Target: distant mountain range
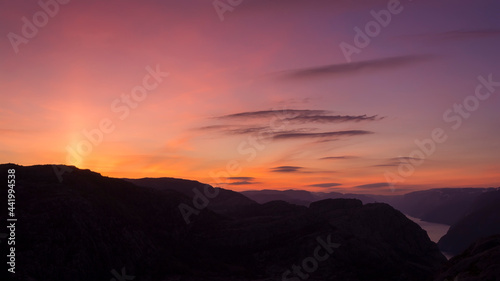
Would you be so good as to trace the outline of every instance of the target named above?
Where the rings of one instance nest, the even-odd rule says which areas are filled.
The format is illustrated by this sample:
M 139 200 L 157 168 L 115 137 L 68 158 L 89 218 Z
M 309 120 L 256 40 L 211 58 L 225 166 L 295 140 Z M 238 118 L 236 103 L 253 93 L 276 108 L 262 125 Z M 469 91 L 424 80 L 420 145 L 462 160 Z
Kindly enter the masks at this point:
M 275 200 L 281 200 L 296 204 L 307 206 L 312 202 L 323 199 L 344 198 L 353 198 L 361 200 L 364 204 L 378 202 L 382 202 L 387 203 L 406 214 L 426 221 L 450 225 L 454 224 L 469 212 L 478 197 L 486 192 L 497 190 L 494 188 L 440 188 L 413 192 L 402 195 L 385 195 L 363 194 L 346 194 L 335 192 L 326 193 L 322 192 L 318 193 L 301 190 L 266 190 L 246 191 L 240 192 L 245 196 L 259 203 L 264 203 Z
M 282 200 L 292 203 L 307 206 L 313 201 L 328 198 L 356 198 L 366 203 L 379 202 L 385 202 L 404 213 L 425 221 L 451 225 L 447 234 L 439 241 L 438 245 L 442 251 L 455 255 L 463 251 L 472 243 L 481 238 L 500 233 L 500 188 L 441 188 L 414 192 L 401 195 L 390 196 L 366 194 L 344 194 L 335 192 L 327 193 L 315 193 L 302 190 L 287 190 L 281 191 L 275 190 L 247 191 L 241 192 L 246 196 L 260 203 L 276 200 Z
M 194 181 L 169 178 L 121 179 L 104 177 L 97 173 L 67 166 L 60 179 L 51 165 L 31 166 L 25 167 L 12 164 L 2 164 L 0 170 L 6 176 L 8 169 L 16 169 L 16 266 L 17 272 L 11 280 L 121 280 L 115 274 L 125 273 L 135 280 L 229 280 L 353 280 L 434 280 L 439 274 L 445 278 L 460 269 L 460 263 L 448 264 L 436 245 L 428 237 L 425 231 L 399 211 L 384 203 L 364 203 L 359 199 L 327 198 L 334 195 L 312 194 L 321 197 L 307 204 L 307 192 L 293 191 L 285 192 L 289 199 L 265 202 L 247 194 L 219 188 Z M 299 206 L 286 201 L 306 198 Z M 7 253 L 7 243 L 0 243 L 1 253 Z M 1 185 L 0 191 L 7 195 L 7 185 Z M 1 212 L 0 219 L 5 222 L 8 214 Z M 2 204 L 7 205 L 3 195 Z M 366 195 L 363 200 L 372 200 Z

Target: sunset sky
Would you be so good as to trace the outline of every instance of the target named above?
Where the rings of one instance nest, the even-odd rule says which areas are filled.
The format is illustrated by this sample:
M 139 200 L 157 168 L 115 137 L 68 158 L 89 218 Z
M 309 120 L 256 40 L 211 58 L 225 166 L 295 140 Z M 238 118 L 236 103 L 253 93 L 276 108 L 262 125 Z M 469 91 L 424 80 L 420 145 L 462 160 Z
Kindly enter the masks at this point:
M 159 0 L 131 1 L 70 1 L 66 4 L 47 0 L 49 17 L 37 1 L 0 1 L 0 30 L 3 36 L 0 46 L 0 163 L 12 162 L 23 165 L 46 164 L 69 164 L 114 177 L 173 177 L 197 180 L 239 191 L 257 189 L 296 189 L 366 193 L 389 193 L 386 175 L 395 175 L 403 179 L 393 190 L 398 193 L 437 187 L 500 186 L 500 0 L 408 0 L 402 1 L 312 0 L 176 1 Z M 366 24 L 374 20 L 374 14 L 392 15 L 380 29 L 366 44 L 346 58 L 341 43 L 355 47 L 356 26 L 364 31 Z M 418 142 L 427 143 L 426 152 L 419 148 Z M 379 13 L 389 7 L 398 13 Z M 434 136 L 439 142 L 424 142 Z

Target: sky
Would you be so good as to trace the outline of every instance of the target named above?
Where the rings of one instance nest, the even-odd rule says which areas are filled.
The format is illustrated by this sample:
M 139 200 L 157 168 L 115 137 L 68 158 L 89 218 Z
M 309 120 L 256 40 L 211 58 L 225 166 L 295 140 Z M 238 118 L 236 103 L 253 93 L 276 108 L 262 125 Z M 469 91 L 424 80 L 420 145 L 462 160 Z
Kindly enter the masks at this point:
M 500 185 L 500 16 L 500 0 L 381 1 L 317 0 L 306 1 L 288 0 L 93 1 L 62 0 L 22 1 L 0 0 L 0 31 L 3 35 L 0 46 L 0 163 L 12 162 L 23 165 L 64 164 L 92 170 L 111 177 L 173 177 L 191 179 L 239 191 L 265 189 L 301 189 L 318 192 L 399 193 L 438 187 L 487 187 Z

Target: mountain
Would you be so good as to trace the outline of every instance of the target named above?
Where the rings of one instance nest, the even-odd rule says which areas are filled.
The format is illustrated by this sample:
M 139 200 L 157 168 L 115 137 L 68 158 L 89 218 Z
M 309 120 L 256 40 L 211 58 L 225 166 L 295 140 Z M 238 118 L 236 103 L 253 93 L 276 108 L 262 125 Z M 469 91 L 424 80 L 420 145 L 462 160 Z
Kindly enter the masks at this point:
M 25 167 L 11 164 L 0 165 L 0 170 L 5 176 L 7 169 L 16 169 L 16 273 L 13 280 L 132 280 L 116 277 L 121 273 L 139 280 L 228 280 L 236 281 L 251 280 L 361 280 L 428 280 L 446 260 L 437 247 L 421 228 L 389 205 L 381 203 L 366 204 L 354 199 L 328 199 L 314 202 L 308 207 L 277 201 L 259 204 L 231 192 L 220 191 L 217 196 L 214 188 L 197 182 L 173 179 L 144 180 L 140 186 L 128 180 L 105 177 L 97 173 L 72 167 L 64 167 L 65 172 L 60 180 L 51 165 Z M 197 211 L 187 224 L 180 206 L 189 206 Z M 210 202 L 194 201 L 193 188 L 203 193 Z M 226 196 L 242 201 L 244 205 L 228 204 Z M 0 243 L 2 252 L 7 252 L 7 243 Z M 7 194 L 6 185 L 1 185 L 0 192 Z M 2 212 L 0 219 L 6 221 L 6 214 Z M 151 182 L 162 182 L 155 187 Z
M 287 190 L 283 191 L 275 190 L 264 190 L 244 191 L 240 193 L 259 203 L 264 203 L 276 200 L 280 200 L 299 205 L 307 206 L 312 202 L 319 200 L 340 198 L 351 199 L 359 199 L 365 204 L 369 203 L 382 202 L 387 203 L 404 213 L 420 219 L 424 221 L 450 225 L 456 222 L 467 214 L 478 196 L 488 191 L 495 190 L 492 188 L 441 188 L 412 192 L 402 195 L 385 195 L 363 194 L 356 194 L 332 192 L 328 193 L 322 192 L 312 192 L 301 190 Z
M 465 250 L 468 245 L 481 238 L 496 234 L 500 234 L 500 189 L 498 189 L 493 191 L 485 192 L 478 196 L 467 214 L 457 222 L 451 226 L 447 234 L 442 237 L 438 243 L 439 246 L 442 251 L 457 254 Z
M 435 189 L 413 192 L 398 196 L 387 196 L 379 197 L 378 200 L 388 203 L 397 209 L 411 216 L 419 218 L 425 221 L 451 225 L 455 223 L 468 213 L 476 199 L 485 192 L 495 190 L 492 188 L 443 188 L 441 189 Z
M 194 200 L 197 197 L 203 197 L 202 195 L 207 198 L 207 207 L 212 210 L 224 214 L 229 214 L 239 208 L 258 203 L 237 192 L 221 188 L 213 188 L 212 186 L 195 181 L 173 178 L 143 178 L 141 179 L 123 179 L 129 182 L 133 183 L 138 186 L 148 187 L 159 191 L 166 190 L 176 191 Z M 209 198 L 210 194 L 214 194 L 213 198 Z M 201 201 L 204 199 L 198 199 Z
M 266 203 L 272 201 L 279 200 L 298 205 L 308 206 L 312 202 L 325 199 L 335 199 L 339 198 L 350 199 L 358 199 L 365 203 L 375 203 L 376 201 L 371 195 L 357 194 L 346 194 L 335 192 L 331 192 L 327 193 L 323 192 L 311 192 L 303 190 L 286 190 L 282 191 L 278 190 L 254 190 L 250 191 L 244 191 L 240 192 L 240 193 L 253 200 L 259 203 Z
M 253 200 L 261 204 L 273 201 L 279 200 L 298 205 L 308 206 L 312 202 L 319 200 L 320 198 L 314 194 L 308 191 L 302 190 L 286 190 L 282 191 L 278 190 L 253 190 L 251 191 L 244 191 L 240 192 L 240 193 Z
M 435 281 L 455 280 L 480 281 L 491 281 L 500 280 L 500 234 L 480 239 L 468 247 L 465 251 L 449 260 L 434 280 Z

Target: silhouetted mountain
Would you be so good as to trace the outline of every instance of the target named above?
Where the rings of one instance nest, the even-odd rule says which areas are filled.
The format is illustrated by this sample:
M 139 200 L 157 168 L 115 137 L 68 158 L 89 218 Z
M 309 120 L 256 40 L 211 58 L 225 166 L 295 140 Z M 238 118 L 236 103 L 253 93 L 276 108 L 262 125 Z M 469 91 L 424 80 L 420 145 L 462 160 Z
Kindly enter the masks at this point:
M 464 250 L 473 242 L 481 238 L 496 234 L 500 234 L 500 189 L 497 190 L 486 192 L 477 197 L 468 214 L 463 217 L 456 223 L 452 225 L 446 235 L 441 238 L 438 244 L 442 251 L 456 254 Z
M 249 205 L 254 205 L 256 202 L 237 192 L 221 188 L 214 188 L 209 185 L 196 181 L 172 178 L 144 178 L 140 179 L 124 179 L 139 186 L 149 187 L 160 191 L 165 190 L 172 190 L 183 194 L 194 199 L 197 193 L 193 192 L 195 188 L 199 193 L 204 194 L 207 192 L 210 194 L 217 194 L 214 198 L 210 198 L 207 208 L 222 214 L 228 214 L 239 208 Z
M 376 203 L 377 201 L 374 197 L 373 195 L 361 194 L 346 193 L 344 194 L 335 192 L 332 192 L 328 193 L 320 194 L 321 198 L 338 199 L 338 198 L 349 199 L 356 199 L 360 200 L 365 204 L 372 203 Z
M 495 281 L 500 280 L 500 234 L 480 239 L 471 245 L 462 253 L 449 260 L 434 280 L 435 281 L 451 281 L 455 280 L 480 281 Z
M 267 202 L 279 200 L 298 205 L 309 206 L 309 204 L 315 201 L 326 199 L 335 199 L 339 198 L 350 199 L 357 199 L 361 200 L 364 204 L 369 203 L 375 203 L 376 201 L 371 195 L 357 194 L 346 194 L 335 192 L 331 192 L 327 193 L 323 192 L 311 192 L 303 190 L 286 190 L 282 191 L 276 190 L 254 190 L 250 191 L 242 191 L 241 193 L 251 199 L 257 202 L 262 204 Z
M 231 216 L 237 218 L 242 218 L 257 217 L 261 218 L 265 217 L 278 218 L 286 216 L 291 216 L 300 214 L 306 210 L 307 210 L 307 207 L 299 205 L 292 204 L 284 201 L 277 200 L 261 204 L 248 205 L 242 208 L 240 208 L 231 213 Z
M 401 196 L 385 197 L 381 197 L 379 200 L 390 204 L 397 209 L 411 216 L 419 218 L 425 221 L 446 224 L 450 225 L 456 222 L 466 214 L 478 196 L 491 189 L 481 188 L 443 188 L 441 189 L 435 189 L 412 192 Z
M 304 190 L 286 190 L 282 191 L 278 190 L 255 190 L 251 191 L 244 191 L 240 193 L 260 204 L 266 203 L 271 201 L 275 201 L 279 200 L 298 205 L 308 206 L 312 202 L 319 200 L 320 198 L 312 193 Z
M 244 206 L 222 203 L 230 199 L 211 197 L 209 207 L 219 199 L 223 207 L 218 213 L 207 208 L 199 209 L 187 224 L 179 208 L 182 204 L 193 207 L 192 187 L 215 192 L 212 188 L 196 182 L 170 179 L 158 179 L 175 187 L 137 185 L 125 180 L 105 177 L 90 171 L 67 166 L 61 183 L 50 165 L 25 167 L 8 164 L 0 166 L 3 175 L 8 168 L 16 168 L 16 201 L 18 221 L 16 225 L 16 280 L 117 280 L 111 271 L 135 276 L 135 280 L 233 280 L 283 280 L 297 280 L 296 275 L 307 276 L 309 280 L 416 280 L 428 280 L 445 260 L 435 244 L 431 242 L 424 231 L 400 212 L 386 204 L 379 203 L 363 205 L 359 200 L 329 199 L 313 203 L 310 208 L 277 201 L 261 205 L 227 191 L 218 193 L 242 201 Z M 2 251 L 6 250 L 6 243 L 1 243 Z M 6 195 L 4 184 L 0 189 Z M 5 220 L 3 213 L 0 219 Z
M 147 276 L 157 276 L 166 272 L 181 272 L 186 271 L 197 262 L 189 252 L 197 250 L 183 238 L 189 234 L 189 229 L 197 226 L 196 222 L 187 226 L 177 208 L 180 202 L 190 203 L 189 198 L 179 193 L 170 191 L 164 192 L 141 188 L 122 180 L 104 177 L 88 170 L 82 170 L 66 166 L 62 184 L 58 179 L 51 165 L 26 167 L 10 165 L 2 165 L 0 169 L 5 176 L 8 168 L 16 169 L 16 216 L 18 220 L 16 224 L 16 276 L 18 280 L 108 280 L 112 278 L 110 271 L 115 268 L 118 272 L 123 266 L 130 272 Z M 199 222 L 213 218 L 212 222 L 217 223 L 218 215 L 203 210 L 198 217 Z M 6 194 L 4 184 L 1 189 Z M 3 222 L 6 215 L 2 215 Z

